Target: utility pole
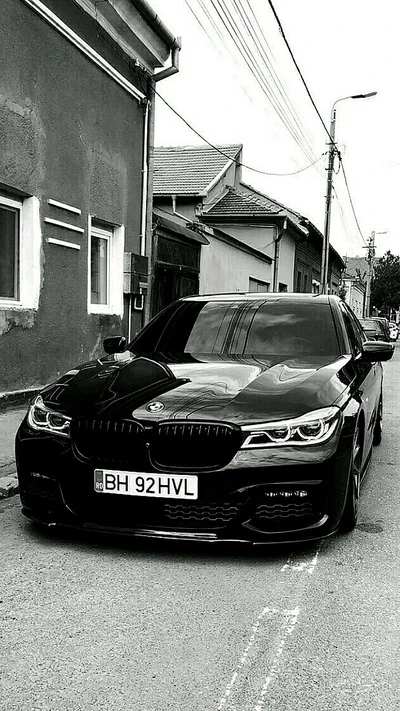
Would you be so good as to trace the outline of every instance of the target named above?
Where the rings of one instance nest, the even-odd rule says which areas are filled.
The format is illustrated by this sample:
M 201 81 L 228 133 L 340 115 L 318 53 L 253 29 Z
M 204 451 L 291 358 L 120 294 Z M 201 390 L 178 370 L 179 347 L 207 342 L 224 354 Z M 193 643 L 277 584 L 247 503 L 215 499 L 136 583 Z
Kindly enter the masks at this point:
M 334 162 L 335 154 L 339 154 L 336 147 L 335 140 L 336 110 L 336 103 L 349 99 L 363 99 L 375 96 L 378 92 L 368 92 L 370 93 L 352 95 L 340 98 L 335 101 L 331 109 L 330 128 L 329 154 L 327 174 L 327 187 L 325 207 L 324 236 L 323 237 L 321 267 L 321 289 L 324 294 L 328 293 L 329 250 L 330 232 L 331 210 Z
M 368 269 L 366 279 L 366 288 L 365 301 L 364 318 L 368 318 L 370 315 L 371 284 L 372 280 L 373 266 L 373 260 L 375 256 L 375 231 L 372 231 L 368 241 L 367 247 L 368 251 L 367 255 Z
M 363 248 L 368 250 L 367 254 L 368 270 L 366 278 L 366 287 L 365 302 L 364 317 L 370 317 L 371 282 L 372 283 L 373 268 L 373 264 L 375 256 L 375 236 L 378 234 L 385 234 L 388 232 L 386 230 L 377 232 L 372 230 L 370 237 L 369 237 L 367 246 Z
M 334 160 L 336 151 L 335 138 L 336 108 L 333 106 L 331 113 L 330 132 L 329 153 L 327 175 L 327 187 L 325 207 L 325 211 L 324 232 L 322 250 L 321 276 L 322 294 L 328 293 L 328 280 L 329 258 L 329 244 L 330 232 L 331 210 L 333 179 Z

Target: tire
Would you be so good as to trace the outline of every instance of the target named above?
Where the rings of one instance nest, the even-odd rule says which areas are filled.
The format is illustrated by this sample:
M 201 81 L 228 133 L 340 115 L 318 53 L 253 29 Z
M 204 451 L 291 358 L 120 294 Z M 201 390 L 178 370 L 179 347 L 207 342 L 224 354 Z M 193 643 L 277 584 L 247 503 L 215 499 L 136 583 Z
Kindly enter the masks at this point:
M 374 428 L 373 435 L 373 445 L 376 446 L 381 444 L 382 438 L 382 423 L 383 403 L 382 392 L 381 394 L 378 407 L 377 417 Z
M 357 425 L 353 440 L 353 446 L 346 499 L 342 517 L 339 524 L 339 531 L 342 533 L 348 533 L 355 529 L 358 517 L 361 475 L 362 453 L 362 433 L 358 423 Z

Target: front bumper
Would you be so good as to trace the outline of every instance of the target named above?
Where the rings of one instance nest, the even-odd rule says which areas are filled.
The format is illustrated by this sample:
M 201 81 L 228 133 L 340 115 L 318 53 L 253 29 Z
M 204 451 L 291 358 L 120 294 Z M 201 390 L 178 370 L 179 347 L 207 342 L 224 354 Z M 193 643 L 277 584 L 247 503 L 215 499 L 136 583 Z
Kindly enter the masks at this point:
M 143 498 L 102 493 L 94 491 L 94 467 L 75 456 L 69 439 L 32 431 L 25 419 L 17 434 L 16 455 L 23 514 L 44 525 L 54 525 L 144 537 L 211 542 L 226 541 L 246 542 L 258 544 L 305 541 L 327 537 L 336 531 L 342 514 L 347 488 L 351 446 L 351 436 L 335 436 L 325 445 L 297 450 L 293 447 L 251 451 L 241 450 L 226 467 L 213 471 L 189 472 L 199 476 L 199 498 L 195 501 Z

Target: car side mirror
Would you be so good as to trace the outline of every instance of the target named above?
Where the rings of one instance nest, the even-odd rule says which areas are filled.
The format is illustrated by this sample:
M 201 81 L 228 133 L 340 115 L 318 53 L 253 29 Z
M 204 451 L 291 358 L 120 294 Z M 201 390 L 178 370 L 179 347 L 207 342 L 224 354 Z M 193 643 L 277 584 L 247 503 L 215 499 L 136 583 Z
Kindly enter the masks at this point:
M 362 344 L 361 360 L 364 362 L 372 362 L 387 361 L 392 358 L 394 351 L 394 345 L 386 341 L 375 340 L 373 341 L 367 341 Z
M 127 339 L 123 336 L 112 336 L 104 339 L 103 344 L 104 351 L 108 354 L 119 353 L 125 351 L 127 344 Z

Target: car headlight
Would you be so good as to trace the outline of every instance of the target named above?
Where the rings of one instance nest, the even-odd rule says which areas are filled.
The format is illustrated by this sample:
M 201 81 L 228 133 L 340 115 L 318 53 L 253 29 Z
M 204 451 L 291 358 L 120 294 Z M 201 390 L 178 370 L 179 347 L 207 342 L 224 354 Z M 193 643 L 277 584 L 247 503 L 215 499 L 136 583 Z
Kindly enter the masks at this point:
M 62 414 L 51 410 L 44 405 L 42 397 L 38 396 L 30 406 L 28 412 L 28 423 L 33 429 L 52 433 L 68 437 L 70 436 L 70 424 L 71 418 Z
M 241 449 L 249 449 L 282 446 L 303 446 L 323 443 L 330 438 L 338 426 L 340 410 L 333 406 L 310 412 L 297 418 L 266 423 L 242 426 L 242 431 L 247 434 Z

